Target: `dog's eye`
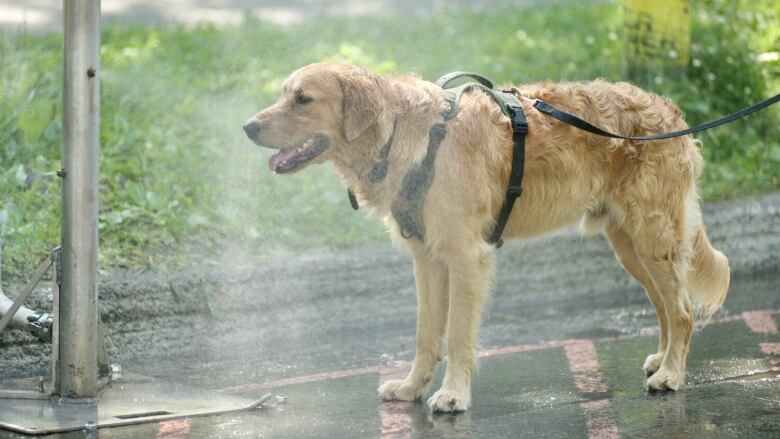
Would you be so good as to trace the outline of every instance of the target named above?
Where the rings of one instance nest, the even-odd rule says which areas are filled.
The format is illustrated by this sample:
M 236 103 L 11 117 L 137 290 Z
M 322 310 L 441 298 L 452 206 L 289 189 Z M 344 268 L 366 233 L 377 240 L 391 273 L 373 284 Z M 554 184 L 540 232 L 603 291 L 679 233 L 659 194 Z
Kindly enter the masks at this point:
M 313 98 L 301 94 L 296 97 L 296 103 L 300 105 L 304 105 L 313 101 Z

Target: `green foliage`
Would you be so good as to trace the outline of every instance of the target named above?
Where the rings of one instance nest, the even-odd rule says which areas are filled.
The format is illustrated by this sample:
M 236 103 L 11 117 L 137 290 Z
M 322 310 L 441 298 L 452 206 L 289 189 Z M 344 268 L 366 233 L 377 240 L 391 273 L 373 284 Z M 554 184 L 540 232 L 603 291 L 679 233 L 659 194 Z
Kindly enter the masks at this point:
M 53 37 L 32 37 L 0 34 L 0 246 L 3 252 L 4 270 L 10 269 L 12 273 L 19 268 L 28 268 L 34 264 L 46 253 L 46 249 L 59 241 L 59 207 L 60 193 L 54 172 L 59 169 L 61 129 L 61 94 L 60 90 L 61 74 L 60 39 Z
M 668 81 L 657 88 L 674 99 L 685 109 L 689 123 L 701 123 L 733 112 L 780 92 L 780 21 L 780 4 L 772 0 L 704 0 L 695 3 L 691 53 L 692 57 L 687 81 L 675 82 Z M 731 197 L 780 188 L 780 109 L 776 106 L 729 126 L 704 133 L 698 137 L 704 141 L 703 152 L 707 163 L 701 187 L 705 199 Z
M 477 70 L 499 82 L 525 82 L 543 80 L 623 79 L 622 13 L 615 3 L 582 4 L 574 3 L 504 11 L 444 13 L 431 17 L 388 17 L 315 21 L 283 29 L 251 18 L 243 26 L 220 29 L 213 27 L 179 28 L 110 27 L 103 31 L 101 53 L 101 266 L 144 266 L 187 261 L 189 250 L 219 256 L 225 246 L 236 246 L 255 254 L 268 255 L 314 248 L 359 245 L 386 240 L 381 225 L 352 212 L 337 177 L 326 167 L 313 167 L 292 176 L 276 177 L 266 167 L 267 152 L 246 141 L 240 128 L 247 117 L 276 100 L 282 80 L 295 68 L 314 61 L 335 60 L 358 63 L 380 73 L 415 72 L 431 80 L 451 70 Z M 61 39 L 56 35 L 44 36 L 4 33 L 0 34 L 0 241 L 3 245 L 5 274 L 21 275 L 59 240 L 59 179 L 51 174 L 59 168 L 61 134 Z M 764 53 L 778 52 L 778 7 L 768 0 L 739 1 L 739 8 L 724 0 L 697 1 L 692 53 L 694 59 L 685 78 L 657 78 L 650 87 L 675 99 L 687 112 L 690 123 L 706 121 L 778 92 L 780 64 Z M 702 189 L 707 198 L 743 195 L 780 188 L 780 153 L 777 110 L 728 128 L 721 128 L 701 136 L 707 161 Z

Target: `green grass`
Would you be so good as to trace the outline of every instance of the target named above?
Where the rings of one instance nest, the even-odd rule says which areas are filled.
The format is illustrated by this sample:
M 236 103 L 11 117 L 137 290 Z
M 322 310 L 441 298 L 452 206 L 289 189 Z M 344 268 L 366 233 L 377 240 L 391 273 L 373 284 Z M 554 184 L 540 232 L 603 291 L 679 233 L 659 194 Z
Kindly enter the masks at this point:
M 476 13 L 445 13 L 431 17 L 394 17 L 328 20 L 284 28 L 253 20 L 234 28 L 174 28 L 112 27 L 102 31 L 101 212 L 101 267 L 187 263 L 192 252 L 218 260 L 225 246 L 238 246 L 251 253 L 267 256 L 316 248 L 352 246 L 386 241 L 380 222 L 352 212 L 337 177 L 327 166 L 313 167 L 291 177 L 274 177 L 265 164 L 269 153 L 250 145 L 240 128 L 246 118 L 275 100 L 282 80 L 295 68 L 314 61 L 337 60 L 358 63 L 380 73 L 415 72 L 430 80 L 455 69 L 481 72 L 498 82 L 525 82 L 539 80 L 624 79 L 621 9 L 615 3 L 584 4 L 574 3 L 547 7 Z M 59 240 L 59 180 L 50 173 L 59 169 L 61 134 L 61 37 L 7 32 L 0 34 L 0 235 L 4 256 L 4 275 L 21 276 Z M 780 61 L 757 62 L 758 53 L 778 51 L 779 7 L 767 0 L 730 2 L 698 0 L 693 35 L 693 57 L 697 60 L 683 77 L 659 76 L 645 85 L 678 101 L 694 124 L 720 116 L 780 91 Z M 702 135 L 707 163 L 701 187 L 706 200 L 747 195 L 780 188 L 780 113 L 775 109 Z

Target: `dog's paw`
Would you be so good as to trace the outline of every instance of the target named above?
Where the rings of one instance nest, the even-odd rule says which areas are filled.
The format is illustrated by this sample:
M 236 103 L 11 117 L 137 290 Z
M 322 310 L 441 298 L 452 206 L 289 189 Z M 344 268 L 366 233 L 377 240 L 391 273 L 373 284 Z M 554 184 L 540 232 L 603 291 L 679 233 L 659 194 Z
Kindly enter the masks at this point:
M 419 398 L 422 394 L 424 390 L 424 386 L 416 386 L 412 381 L 406 380 L 389 380 L 379 387 L 378 391 L 380 399 L 387 401 L 397 400 L 406 401 L 413 401 Z
M 681 387 L 684 381 L 684 373 L 671 371 L 663 366 L 661 366 L 654 374 L 647 379 L 645 387 L 646 391 L 652 392 L 657 391 L 676 391 Z
M 659 352 L 659 353 L 648 355 L 643 365 L 643 370 L 645 371 L 646 377 L 650 377 L 659 369 L 664 356 L 664 352 Z
M 433 412 L 452 412 L 465 411 L 469 408 L 470 402 L 470 389 L 461 390 L 449 388 L 441 388 L 432 395 L 428 400 L 428 404 Z

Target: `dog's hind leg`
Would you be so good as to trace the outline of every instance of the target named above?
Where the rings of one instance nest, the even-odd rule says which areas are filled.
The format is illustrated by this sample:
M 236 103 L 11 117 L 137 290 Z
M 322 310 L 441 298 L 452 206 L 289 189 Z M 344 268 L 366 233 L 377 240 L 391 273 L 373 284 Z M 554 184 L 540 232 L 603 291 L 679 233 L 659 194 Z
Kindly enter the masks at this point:
M 646 209 L 638 219 L 630 234 L 635 251 L 643 266 L 650 276 L 661 298 L 666 315 L 668 344 L 658 370 L 646 381 L 646 389 L 651 390 L 676 390 L 684 383 L 686 359 L 693 330 L 694 319 L 692 303 L 688 292 L 688 275 L 692 250 L 692 234 L 688 223 L 695 220 L 688 210 L 699 207 L 688 206 L 692 201 L 683 199 L 675 200 L 670 196 L 668 202 L 651 205 L 645 205 Z
M 658 370 L 667 348 L 667 338 L 669 329 L 662 299 L 654 284 L 650 275 L 644 267 L 636 253 L 633 244 L 629 235 L 621 229 L 619 224 L 611 219 L 604 230 L 606 236 L 619 261 L 629 274 L 642 284 L 647 295 L 658 316 L 660 332 L 657 352 L 648 356 L 644 363 L 643 368 L 647 376 L 650 376 Z
M 431 260 L 421 245 L 410 244 L 414 263 L 414 270 L 418 301 L 417 322 L 417 343 L 415 356 L 412 369 L 406 378 L 402 380 L 390 380 L 382 384 L 378 390 L 380 398 L 384 400 L 396 400 L 413 401 L 420 397 L 431 379 L 442 352 L 443 337 L 445 329 L 448 304 L 448 269 L 443 263 Z
M 482 310 L 487 296 L 493 271 L 494 260 L 492 248 L 479 238 L 479 242 L 470 245 L 450 246 L 443 254 L 446 259 L 449 275 L 449 308 L 447 326 L 448 335 L 447 342 L 448 363 L 442 386 L 429 398 L 428 403 L 434 412 L 466 411 L 470 405 L 471 395 L 470 387 L 471 379 L 476 363 L 476 347 Z

